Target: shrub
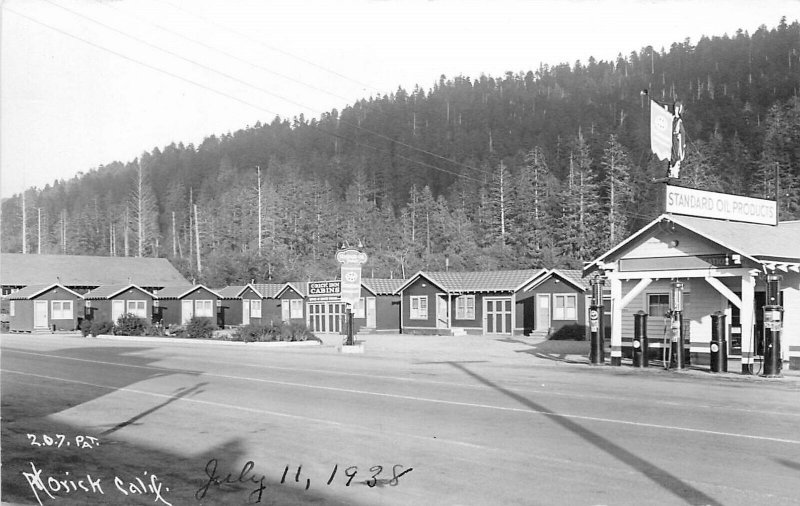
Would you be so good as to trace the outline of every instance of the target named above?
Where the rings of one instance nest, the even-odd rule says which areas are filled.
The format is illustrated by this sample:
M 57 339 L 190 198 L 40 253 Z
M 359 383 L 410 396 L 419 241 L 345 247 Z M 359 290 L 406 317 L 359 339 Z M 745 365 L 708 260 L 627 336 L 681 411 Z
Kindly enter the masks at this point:
M 144 335 L 147 330 L 148 324 L 146 320 L 129 313 L 125 313 L 119 317 L 114 331 L 116 335 L 139 336 Z
M 304 341 L 315 337 L 313 333 L 309 331 L 305 324 L 292 322 L 288 323 L 284 323 L 281 327 L 281 340 L 286 341 Z
M 549 337 L 550 340 L 567 340 L 584 341 L 586 338 L 587 327 L 585 325 L 576 324 L 566 325 L 561 328 Z
M 164 335 L 172 337 L 185 338 L 186 336 L 186 330 L 183 326 L 175 324 L 169 324 L 164 331 Z
M 80 330 L 83 336 L 84 337 L 86 337 L 90 334 L 92 325 L 92 321 L 84 319 L 83 321 L 82 319 L 80 326 Z
M 210 339 L 217 327 L 209 318 L 199 317 L 193 317 L 186 326 L 186 337 L 200 339 Z
M 114 323 L 110 321 L 92 321 L 89 329 L 89 333 L 94 337 L 103 334 L 109 334 L 113 333 Z

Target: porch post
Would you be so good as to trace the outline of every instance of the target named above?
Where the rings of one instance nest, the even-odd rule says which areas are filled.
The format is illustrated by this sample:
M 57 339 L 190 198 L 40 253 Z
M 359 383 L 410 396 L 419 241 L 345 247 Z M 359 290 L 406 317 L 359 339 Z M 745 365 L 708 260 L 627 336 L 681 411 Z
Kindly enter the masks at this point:
M 612 313 L 611 324 L 611 366 L 620 366 L 622 357 L 622 306 L 621 302 L 622 296 L 622 282 L 620 278 L 616 276 L 609 276 L 610 280 Z
M 741 358 L 742 374 L 753 375 L 753 369 L 754 359 L 753 355 L 754 351 L 753 347 L 755 318 L 754 297 L 756 277 L 746 272 L 742 277 L 741 290 L 742 294 L 741 299 L 740 321 L 742 329 Z

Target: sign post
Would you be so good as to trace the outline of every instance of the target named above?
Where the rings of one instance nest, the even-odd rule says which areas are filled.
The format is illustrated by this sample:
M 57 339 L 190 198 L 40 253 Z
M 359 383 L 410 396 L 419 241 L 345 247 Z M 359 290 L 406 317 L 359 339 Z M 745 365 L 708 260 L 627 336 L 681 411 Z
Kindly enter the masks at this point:
M 354 344 L 353 337 L 353 310 L 359 301 L 361 292 L 361 265 L 367 262 L 367 257 L 366 253 L 361 252 L 356 249 L 348 248 L 339 251 L 336 255 L 337 261 L 341 263 L 341 301 L 347 304 L 347 336 L 346 345 L 351 346 Z

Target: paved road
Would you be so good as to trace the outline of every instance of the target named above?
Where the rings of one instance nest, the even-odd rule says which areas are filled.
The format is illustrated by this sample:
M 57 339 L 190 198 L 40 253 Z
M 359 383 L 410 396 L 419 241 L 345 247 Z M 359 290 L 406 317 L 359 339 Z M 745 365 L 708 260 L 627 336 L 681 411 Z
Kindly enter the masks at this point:
M 303 349 L 116 341 L 49 335 L 2 335 L 2 500 L 35 504 L 75 504 L 334 504 L 365 505 L 512 504 L 541 505 L 798 504 L 800 483 L 800 376 L 771 380 L 691 371 L 677 372 L 589 366 L 544 358 L 537 353 L 544 348 L 533 341 L 479 337 L 368 336 L 364 355 L 342 355 L 331 345 Z

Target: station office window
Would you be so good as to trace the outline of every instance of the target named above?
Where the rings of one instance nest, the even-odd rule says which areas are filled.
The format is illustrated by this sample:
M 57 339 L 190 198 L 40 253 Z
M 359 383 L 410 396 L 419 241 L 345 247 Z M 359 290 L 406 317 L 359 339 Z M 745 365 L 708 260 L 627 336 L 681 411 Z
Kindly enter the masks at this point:
M 468 319 L 475 320 L 475 295 L 463 295 L 456 298 L 456 318 L 461 320 Z
M 212 317 L 214 316 L 212 300 L 195 300 L 195 317 Z
M 652 317 L 663 317 L 669 312 L 670 308 L 669 293 L 652 293 L 647 295 L 648 315 Z
M 51 309 L 52 319 L 72 319 L 73 317 L 72 301 L 62 301 L 52 300 L 51 303 Z
M 569 294 L 560 295 L 554 294 L 553 320 L 577 320 L 577 296 L 573 294 Z
M 251 305 L 250 310 L 250 316 L 254 318 L 262 318 L 261 311 L 261 300 L 252 299 L 250 302 Z
M 410 296 L 410 319 L 420 319 L 424 320 L 428 318 L 428 296 Z
M 290 317 L 293 319 L 303 318 L 303 299 L 291 299 L 290 302 L 290 312 L 291 310 Z
M 132 314 L 140 318 L 146 318 L 146 301 L 142 300 L 127 300 L 127 313 Z
M 9 306 L 9 315 L 11 316 L 15 316 L 15 301 L 10 301 Z

